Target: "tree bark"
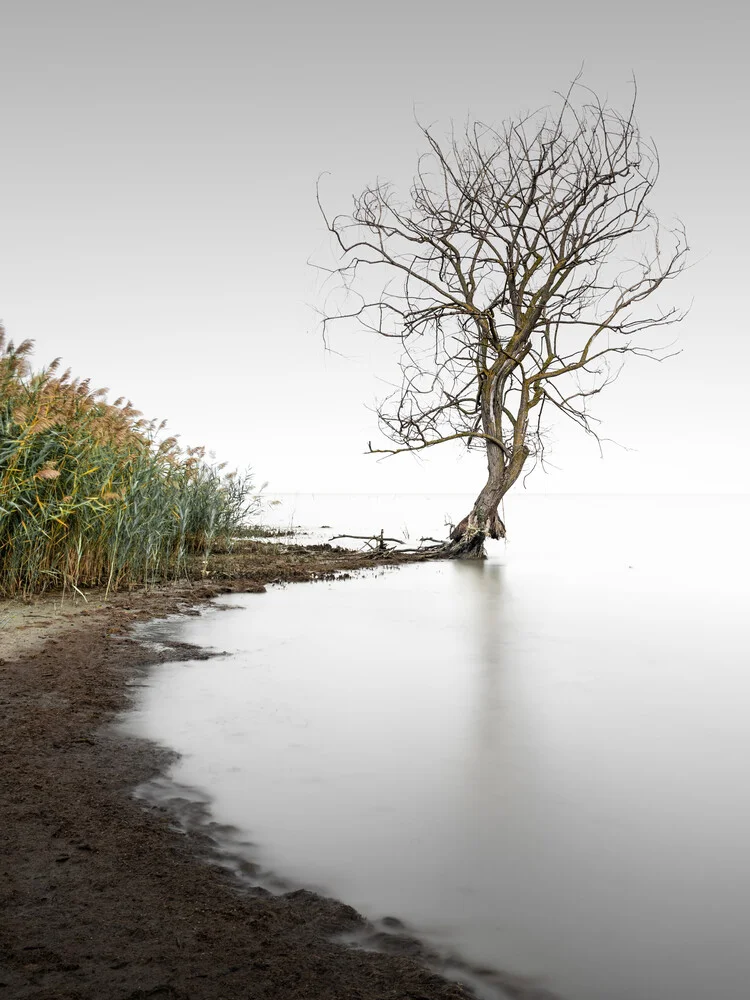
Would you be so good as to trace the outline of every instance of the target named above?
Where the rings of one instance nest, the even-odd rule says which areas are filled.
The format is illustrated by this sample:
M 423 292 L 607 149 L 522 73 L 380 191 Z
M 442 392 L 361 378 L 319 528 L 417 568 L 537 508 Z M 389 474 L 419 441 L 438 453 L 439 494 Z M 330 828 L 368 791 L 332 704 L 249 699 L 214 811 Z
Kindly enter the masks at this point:
M 479 559 L 485 558 L 484 542 L 487 537 L 497 539 L 505 537 L 505 526 L 498 512 L 499 505 L 506 491 L 502 480 L 491 475 L 477 498 L 471 511 L 461 522 L 453 528 L 448 545 L 448 553 L 452 558 Z
M 523 444 L 512 456 L 507 466 L 498 448 L 493 456 L 488 448 L 488 480 L 478 496 L 470 513 L 452 529 L 447 547 L 447 555 L 452 558 L 469 559 L 486 559 L 484 544 L 486 538 L 500 539 L 505 538 L 506 532 L 505 526 L 497 511 L 503 498 L 517 480 L 529 453 L 528 448 Z

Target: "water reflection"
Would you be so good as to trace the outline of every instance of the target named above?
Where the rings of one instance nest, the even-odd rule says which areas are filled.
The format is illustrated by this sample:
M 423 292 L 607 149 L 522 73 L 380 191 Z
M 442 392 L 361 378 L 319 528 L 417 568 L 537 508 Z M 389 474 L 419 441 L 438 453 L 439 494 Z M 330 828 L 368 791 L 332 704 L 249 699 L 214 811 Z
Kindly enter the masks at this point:
M 488 563 L 418 566 L 355 581 L 290 588 L 238 599 L 244 610 L 216 612 L 178 625 L 179 639 L 231 650 L 226 660 L 159 667 L 132 724 L 184 754 L 172 777 L 211 793 L 215 819 L 246 831 L 261 865 L 335 894 L 371 915 L 397 914 L 438 944 L 480 962 L 542 979 L 572 1000 L 747 1000 L 750 969 L 744 939 L 750 916 L 746 846 L 750 833 L 750 806 L 745 771 L 749 748 L 745 625 L 747 540 L 741 504 L 726 504 L 719 512 L 664 502 L 639 511 L 631 499 L 617 517 L 599 500 L 560 512 L 560 531 L 545 512 L 543 545 L 531 530 Z M 711 550 L 697 557 L 686 541 L 698 516 L 717 525 Z

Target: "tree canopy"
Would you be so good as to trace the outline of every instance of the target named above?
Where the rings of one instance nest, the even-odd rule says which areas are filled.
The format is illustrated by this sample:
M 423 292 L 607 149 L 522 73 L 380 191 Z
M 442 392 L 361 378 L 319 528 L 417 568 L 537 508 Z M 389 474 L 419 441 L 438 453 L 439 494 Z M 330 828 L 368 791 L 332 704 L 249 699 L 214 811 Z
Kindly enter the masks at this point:
M 379 425 L 392 447 L 369 449 L 384 454 L 419 451 L 452 441 L 487 452 L 488 479 L 472 510 L 453 533 L 452 546 L 457 555 L 481 554 L 484 537 L 505 534 L 497 506 L 529 462 L 544 461 L 544 419 L 553 410 L 596 436 L 589 401 L 615 379 L 627 354 L 664 357 L 644 334 L 680 320 L 683 312 L 661 301 L 660 289 L 683 271 L 688 248 L 683 226 L 663 229 L 649 202 L 660 171 L 656 146 L 642 136 L 635 118 L 635 99 L 623 114 L 576 81 L 555 106 L 493 126 L 476 121 L 442 143 L 433 129 L 420 126 L 426 146 L 407 196 L 380 180 L 354 197 L 350 213 L 331 217 L 322 210 L 340 258 L 334 271 L 346 290 L 348 305 L 324 318 L 325 330 L 334 320 L 355 319 L 363 329 L 401 341 L 400 383 L 378 408 Z

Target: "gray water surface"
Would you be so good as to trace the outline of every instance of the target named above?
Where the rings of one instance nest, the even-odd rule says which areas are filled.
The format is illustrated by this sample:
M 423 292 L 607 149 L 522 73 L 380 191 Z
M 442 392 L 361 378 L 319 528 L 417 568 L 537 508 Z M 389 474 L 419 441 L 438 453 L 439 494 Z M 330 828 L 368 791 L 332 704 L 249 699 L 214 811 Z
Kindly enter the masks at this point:
M 230 596 L 200 617 L 144 630 L 229 651 L 226 657 L 157 667 L 127 725 L 183 754 L 168 777 L 205 793 L 216 821 L 233 825 L 252 843 L 252 857 L 270 870 L 343 899 L 371 917 L 397 916 L 430 941 L 467 959 L 534 978 L 571 1000 L 746 1000 L 750 995 L 750 904 L 748 763 L 750 756 L 746 499 L 621 499 L 549 498 L 516 510 L 515 540 L 486 563 L 415 565 L 349 580 L 272 589 L 265 595 Z

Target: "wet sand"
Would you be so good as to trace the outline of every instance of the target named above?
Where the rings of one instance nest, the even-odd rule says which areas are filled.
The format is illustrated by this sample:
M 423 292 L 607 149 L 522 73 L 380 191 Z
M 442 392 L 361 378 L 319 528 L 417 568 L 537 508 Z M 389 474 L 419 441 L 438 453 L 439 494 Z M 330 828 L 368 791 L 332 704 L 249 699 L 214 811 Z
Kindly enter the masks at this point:
M 457 1000 L 471 993 L 428 969 L 432 957 L 400 927 L 372 928 L 349 906 L 304 890 L 278 895 L 239 884 L 229 872 L 204 862 L 212 855 L 211 827 L 185 835 L 164 808 L 145 808 L 131 796 L 135 786 L 164 770 L 170 755 L 151 744 L 126 738 L 108 723 L 130 703 L 128 689 L 152 663 L 207 656 L 204 651 L 181 644 L 155 652 L 128 635 L 131 622 L 189 611 L 220 593 L 258 591 L 271 582 L 311 580 L 373 564 L 368 558 L 340 550 L 246 543 L 241 553 L 213 559 L 208 580 L 152 589 L 149 593 L 88 594 L 88 603 L 69 600 L 60 609 L 60 594 L 27 603 L 0 603 L 0 701 L 4 718 L 0 755 L 2 874 L 0 894 L 0 997 L 57 1000 L 164 998 L 345 998 L 349 1000 Z M 351 934 L 383 949 L 379 952 L 343 947 L 331 938 Z M 510 996 L 541 996 L 519 982 L 502 982 Z

